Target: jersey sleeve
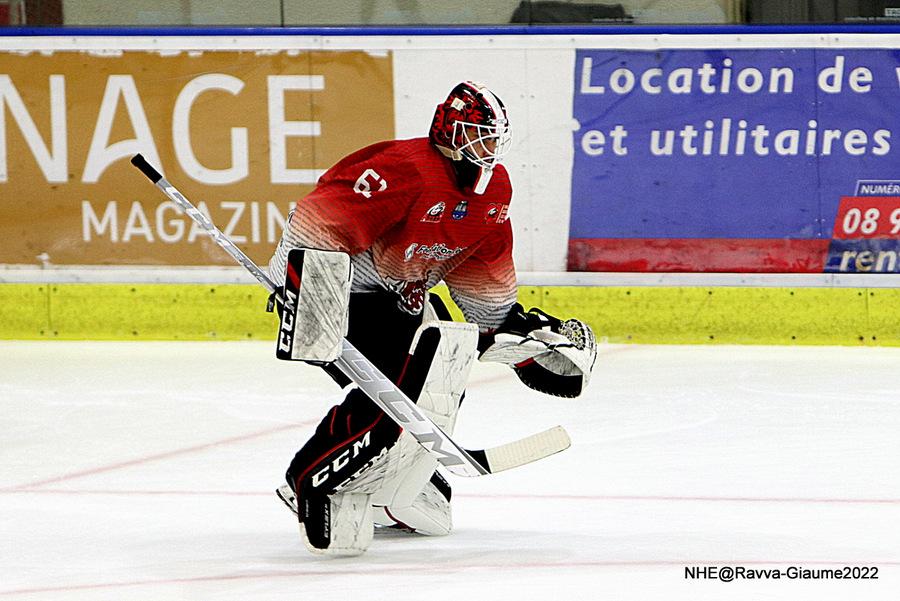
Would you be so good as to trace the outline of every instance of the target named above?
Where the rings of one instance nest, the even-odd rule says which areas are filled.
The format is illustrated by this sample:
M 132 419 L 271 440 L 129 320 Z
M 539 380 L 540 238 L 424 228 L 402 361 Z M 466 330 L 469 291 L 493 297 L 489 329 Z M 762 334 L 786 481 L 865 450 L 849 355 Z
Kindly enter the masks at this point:
M 516 276 L 512 256 L 512 234 L 511 225 L 508 220 L 484 239 L 475 252 L 444 277 L 452 298 L 462 311 L 467 321 L 478 324 L 483 334 L 499 327 L 503 322 L 516 302 L 517 294 Z
M 421 178 L 411 162 L 397 159 L 377 146 L 365 149 L 347 157 L 323 175 L 315 189 L 297 202 L 287 221 L 282 237 L 269 264 L 270 276 L 277 282 L 283 281 L 287 255 L 292 248 L 302 247 L 342 251 L 352 255 L 368 250 L 375 240 L 403 219 L 421 192 Z

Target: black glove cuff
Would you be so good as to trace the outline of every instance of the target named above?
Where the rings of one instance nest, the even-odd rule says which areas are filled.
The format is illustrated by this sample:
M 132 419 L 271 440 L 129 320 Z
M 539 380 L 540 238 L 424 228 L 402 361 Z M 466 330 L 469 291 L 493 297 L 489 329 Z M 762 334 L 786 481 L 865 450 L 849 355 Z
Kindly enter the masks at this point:
M 551 331 L 558 332 L 561 324 L 560 320 L 550 315 L 539 309 L 534 307 L 525 312 L 521 304 L 516 303 L 511 310 L 503 324 L 499 328 L 496 333 L 509 333 L 524 336 L 535 330 L 549 328 Z

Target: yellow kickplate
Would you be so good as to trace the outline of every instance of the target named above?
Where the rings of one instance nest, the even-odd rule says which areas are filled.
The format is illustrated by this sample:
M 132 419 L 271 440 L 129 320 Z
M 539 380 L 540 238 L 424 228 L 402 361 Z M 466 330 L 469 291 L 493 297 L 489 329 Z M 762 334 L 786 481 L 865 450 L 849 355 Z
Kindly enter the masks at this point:
M 590 324 L 599 338 L 615 343 L 696 344 L 702 343 L 753 344 L 900 345 L 900 290 L 841 288 L 683 287 L 527 287 L 519 289 L 519 299 L 526 309 L 535 306 L 561 318 L 577 317 Z M 208 340 L 275 339 L 277 316 L 265 312 L 267 293 L 260 286 L 251 285 L 147 284 L 1 284 L 0 289 L 0 339 L 181 340 Z M 463 319 L 460 310 L 451 302 L 446 286 L 435 290 L 447 303 L 455 320 Z

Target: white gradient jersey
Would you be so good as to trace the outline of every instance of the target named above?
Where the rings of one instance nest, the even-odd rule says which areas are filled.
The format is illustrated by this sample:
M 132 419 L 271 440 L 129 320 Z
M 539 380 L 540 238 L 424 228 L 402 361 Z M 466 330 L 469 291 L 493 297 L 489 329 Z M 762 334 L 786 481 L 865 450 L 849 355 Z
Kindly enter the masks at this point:
M 512 255 L 512 230 L 507 215 L 512 190 L 503 165 L 494 168 L 491 183 L 482 195 L 458 189 L 452 165 L 424 138 L 376 143 L 344 158 L 321 177 L 314 191 L 298 201 L 270 264 L 270 274 L 276 283 L 283 281 L 287 252 L 294 247 L 309 247 L 350 253 L 355 270 L 353 292 L 383 288 L 398 292 L 402 308 L 415 314 L 421 310 L 425 292 L 443 280 L 467 320 L 488 331 L 501 325 L 516 300 L 516 281 Z

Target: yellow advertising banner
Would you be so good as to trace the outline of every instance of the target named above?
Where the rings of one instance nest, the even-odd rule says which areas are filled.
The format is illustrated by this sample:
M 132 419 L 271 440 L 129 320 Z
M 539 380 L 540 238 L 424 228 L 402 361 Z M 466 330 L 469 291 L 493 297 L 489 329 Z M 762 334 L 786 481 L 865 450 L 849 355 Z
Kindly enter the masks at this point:
M 234 262 L 129 163 L 132 155 L 140 152 L 256 262 L 265 263 L 271 255 L 293 202 L 311 190 L 318 176 L 344 155 L 367 144 L 394 137 L 393 76 L 389 52 L 269 51 L 206 51 L 0 52 L 0 264 L 107 265 L 230 265 Z

